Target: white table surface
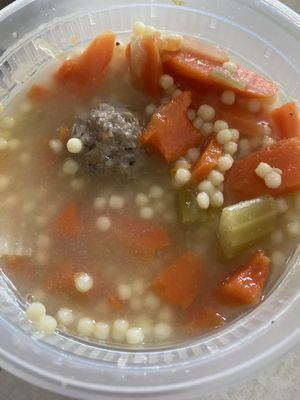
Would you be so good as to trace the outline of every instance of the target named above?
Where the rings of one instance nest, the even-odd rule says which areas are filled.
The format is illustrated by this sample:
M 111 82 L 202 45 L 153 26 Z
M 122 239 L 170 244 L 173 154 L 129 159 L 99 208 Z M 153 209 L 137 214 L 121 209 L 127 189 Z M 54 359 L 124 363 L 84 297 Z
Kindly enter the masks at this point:
M 278 363 L 252 377 L 246 382 L 223 393 L 209 396 L 198 400 L 300 400 L 300 346 L 282 360 L 278 361 Z M 15 377 L 3 370 L 0 370 L 0 400 L 67 400 L 67 398 L 54 394 L 33 386 Z M 300 0 L 283 0 L 282 2 L 297 10 L 300 14 Z

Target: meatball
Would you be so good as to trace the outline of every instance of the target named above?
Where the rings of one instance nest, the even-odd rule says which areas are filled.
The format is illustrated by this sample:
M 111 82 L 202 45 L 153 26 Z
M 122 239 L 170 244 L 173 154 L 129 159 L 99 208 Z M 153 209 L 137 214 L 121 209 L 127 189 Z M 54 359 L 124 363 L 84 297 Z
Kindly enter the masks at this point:
M 136 168 L 141 168 L 145 154 L 143 149 L 139 145 L 139 136 L 143 129 L 143 125 L 139 120 L 136 114 L 130 111 L 124 105 L 113 105 L 105 103 L 101 103 L 94 107 L 76 120 L 73 127 L 72 136 L 81 139 L 83 144 L 83 149 L 82 153 L 89 170 L 96 172 L 107 172 L 105 171 L 117 172 L 129 176 Z

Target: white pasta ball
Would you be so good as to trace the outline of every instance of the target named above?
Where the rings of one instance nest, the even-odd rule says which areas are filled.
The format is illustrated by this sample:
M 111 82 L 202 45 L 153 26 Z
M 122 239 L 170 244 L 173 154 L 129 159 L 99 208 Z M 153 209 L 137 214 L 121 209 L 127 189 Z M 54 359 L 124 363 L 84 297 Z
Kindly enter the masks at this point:
M 63 172 L 69 175 L 73 175 L 76 174 L 79 168 L 79 164 L 74 160 L 73 159 L 69 159 L 65 161 L 63 165 Z
M 133 281 L 132 286 L 132 292 L 136 295 L 142 295 L 145 291 L 145 285 L 142 279 L 137 279 Z
M 172 330 L 171 326 L 169 324 L 162 322 L 155 325 L 153 331 L 155 339 L 159 340 L 157 341 L 162 341 L 166 340 L 171 336 Z
M 144 303 L 145 307 L 151 310 L 154 310 L 158 308 L 159 307 L 161 303 L 159 298 L 153 293 L 149 293 L 145 298 Z
M 150 187 L 149 194 L 149 196 L 155 199 L 161 199 L 163 196 L 164 192 L 163 188 L 157 185 L 152 185 L 154 186 Z
M 119 284 L 117 289 L 120 300 L 125 301 L 129 299 L 132 295 L 132 290 L 130 286 L 131 285 L 125 284 Z
M 229 128 L 229 127 L 227 122 L 222 120 L 218 120 L 214 122 L 214 124 L 213 131 L 217 133 L 221 131 Z
M 199 192 L 197 196 L 197 203 L 200 209 L 208 209 L 210 204 L 210 200 L 208 194 L 205 192 Z
M 156 105 L 154 104 L 150 104 L 146 106 L 145 111 L 147 115 L 151 116 L 156 110 Z
M 236 153 L 238 148 L 238 147 L 237 143 L 233 142 L 234 141 L 230 141 L 226 143 L 225 143 L 223 148 L 224 152 L 229 154 L 232 155 Z
M 204 104 L 199 107 L 197 112 L 198 116 L 204 120 L 205 121 L 211 121 L 213 120 L 215 116 L 215 112 L 214 108 L 206 104 Z
M 83 272 L 75 275 L 74 279 L 75 285 L 76 288 L 79 292 L 84 293 L 88 292 L 93 286 L 94 282 L 93 283 L 93 278 L 88 274 Z
M 176 171 L 175 176 L 175 181 L 178 185 L 182 186 L 189 182 L 191 179 L 191 173 L 188 169 L 182 168 L 180 168 Z
M 95 321 L 89 318 L 85 317 L 80 319 L 79 320 L 77 326 L 77 331 L 81 336 L 86 337 L 90 336 L 93 334 L 95 323 Z
M 149 202 L 149 198 L 146 194 L 142 193 L 138 193 L 135 197 L 135 204 L 140 207 L 146 206 Z
M 174 78 L 173 80 L 172 76 L 165 74 L 160 77 L 159 82 L 160 86 L 165 90 L 171 89 L 174 85 Z
M 226 105 L 233 105 L 235 102 L 236 97 L 234 92 L 229 90 L 225 90 L 222 94 L 221 99 L 222 103 Z
M 106 207 L 107 203 L 107 202 L 106 198 L 102 197 L 98 196 L 100 197 L 95 198 L 94 203 L 94 208 L 97 210 L 102 210 Z
M 224 197 L 222 192 L 220 191 L 216 191 L 210 198 L 210 202 L 213 208 L 214 207 L 221 207 L 223 205 L 224 201 Z
M 273 169 L 272 168 L 270 165 L 264 162 L 260 162 L 260 163 L 255 170 L 256 175 L 257 175 L 263 179 L 270 173 L 271 173 Z
M 125 199 L 122 196 L 112 195 L 109 200 L 109 206 L 114 209 L 121 209 L 123 208 L 125 203 Z
M 219 144 L 224 145 L 226 143 L 231 141 L 232 139 L 232 133 L 230 129 L 225 129 L 218 132 L 216 137 Z
M 45 305 L 39 302 L 33 302 L 35 303 L 30 304 L 27 309 L 26 312 L 26 316 L 28 320 L 33 321 L 38 321 L 46 315 L 46 310 Z
M 220 157 L 218 160 L 217 164 L 218 168 L 221 172 L 225 172 L 229 170 L 232 167 L 233 163 L 233 158 L 229 155 L 226 154 L 226 155 Z
M 103 232 L 107 232 L 110 228 L 111 226 L 111 222 L 110 218 L 105 216 L 102 216 L 97 219 L 96 225 L 99 230 Z
M 57 322 L 55 318 L 49 315 L 46 315 L 36 322 L 36 325 L 37 329 L 38 329 L 49 335 L 50 335 L 54 334 L 55 330 L 57 327 Z
M 74 321 L 74 317 L 73 312 L 71 309 L 67 308 L 60 308 L 57 313 L 57 318 L 58 322 L 64 326 L 66 326 L 71 325 Z
M 96 338 L 100 340 L 107 340 L 109 336 L 110 332 L 110 325 L 104 322 L 99 322 L 95 324 L 95 325 L 93 333 Z
M 144 340 L 144 336 L 143 329 L 140 327 L 133 327 L 129 329 L 128 330 L 126 333 L 126 340 L 128 344 L 134 345 L 141 344 Z
M 265 179 L 265 184 L 268 188 L 273 189 L 280 187 L 282 179 L 280 174 L 276 172 L 272 171 L 265 176 L 264 181 Z
M 83 147 L 83 143 L 82 143 L 81 139 L 77 138 L 70 138 L 67 143 L 67 148 L 70 153 L 74 153 L 75 154 L 80 153 Z
M 221 172 L 214 170 L 213 170 L 209 173 L 208 178 L 214 186 L 217 186 L 224 181 L 224 176 Z
M 142 207 L 140 210 L 140 217 L 144 219 L 152 219 L 154 216 L 154 212 L 153 208 L 149 207 Z
M 54 154 L 59 154 L 63 149 L 63 143 L 58 139 L 51 139 L 49 142 L 49 146 L 51 150 Z
M 114 340 L 118 341 L 122 341 L 125 339 L 127 331 L 128 331 L 129 325 L 127 321 L 123 319 L 118 319 L 114 321 L 112 329 L 112 336 Z

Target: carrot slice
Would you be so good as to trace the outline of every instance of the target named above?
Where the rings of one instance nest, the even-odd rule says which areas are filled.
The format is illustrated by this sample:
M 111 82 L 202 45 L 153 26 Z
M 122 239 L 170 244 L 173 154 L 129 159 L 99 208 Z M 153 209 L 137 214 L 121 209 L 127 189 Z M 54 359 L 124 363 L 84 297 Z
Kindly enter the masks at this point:
M 115 36 L 113 32 L 108 31 L 96 37 L 84 52 L 78 59 L 73 59 L 65 61 L 55 74 L 54 77 L 57 82 L 61 85 L 68 85 L 72 87 L 79 85 L 90 87 L 98 87 L 102 82 L 109 64 L 112 58 L 115 45 Z
M 222 154 L 222 148 L 213 135 L 210 140 L 203 153 L 201 154 L 192 171 L 192 179 L 199 182 L 206 178 L 209 173 L 217 166 L 218 159 Z
M 127 57 L 130 57 L 130 68 L 132 79 L 135 85 L 150 97 L 157 97 L 160 93 L 159 79 L 162 74 L 162 65 L 156 38 L 151 36 L 141 37 L 132 39 L 130 47 L 127 47 L 126 52 Z
M 200 144 L 202 140 L 202 137 L 198 130 L 194 127 L 187 117 L 187 110 L 191 102 L 191 92 L 183 92 L 183 93 L 170 102 L 169 104 L 160 108 L 152 117 L 145 132 L 141 136 L 141 144 L 149 146 L 153 148 L 163 156 L 167 162 L 173 162 L 186 153 L 189 148 L 194 147 Z
M 270 122 L 270 119 L 266 113 L 262 112 L 255 114 L 241 107 L 236 105 L 230 106 L 223 106 L 218 107 L 217 112 L 218 118 L 224 120 L 229 124 L 230 128 L 237 129 L 242 136 L 246 136 L 250 137 L 264 135 L 264 126 L 268 126 Z
M 197 38 L 192 37 L 188 36 L 184 36 L 181 47 L 182 50 L 188 53 L 193 54 L 199 57 L 203 57 L 217 63 L 221 65 L 227 61 L 229 61 L 229 56 L 227 52 L 223 49 L 215 45 L 212 45 Z
M 53 291 L 72 296 L 76 295 L 76 290 L 74 282 L 74 276 L 77 271 L 72 265 L 63 263 L 52 267 L 52 269 L 47 275 L 44 283 L 45 289 L 49 291 Z
M 194 53 L 184 51 L 180 51 L 176 53 L 170 53 L 164 57 L 164 62 L 163 66 L 166 73 L 169 73 L 176 78 L 182 78 L 190 80 L 197 84 L 205 83 L 217 88 L 227 88 L 248 96 L 266 98 L 274 96 L 277 91 L 277 86 L 272 82 L 261 77 L 241 66 L 238 66 L 237 71 L 233 74 L 231 74 L 218 63 L 210 59 L 202 57 Z
M 221 284 L 218 291 L 218 293 L 223 303 L 238 306 L 250 306 L 258 304 L 261 301 L 263 290 L 270 274 L 270 259 L 264 255 L 263 251 L 258 251 L 251 259 L 248 264 L 238 269 L 225 279 Z
M 300 190 L 300 138 L 290 138 L 279 141 L 268 147 L 257 151 L 235 162 L 228 174 L 227 180 L 225 182 L 225 189 L 233 201 L 240 201 L 258 197 L 265 194 L 269 194 L 275 197 Z M 280 187 L 276 189 L 268 189 L 263 180 L 256 175 L 255 170 L 261 161 L 282 170 L 282 181 Z
M 90 303 L 93 302 L 99 298 L 99 294 L 103 292 L 104 287 L 102 278 L 97 271 L 91 274 L 93 278 L 93 287 L 87 292 L 83 293 L 78 291 L 75 285 L 75 279 L 77 274 L 81 272 L 81 268 L 75 264 L 62 262 L 52 265 L 49 271 L 45 276 L 43 285 L 45 289 L 49 292 L 69 297 L 80 302 L 81 303 L 86 301 Z
M 124 310 L 125 306 L 123 301 L 121 301 L 117 294 L 113 292 L 110 292 L 107 297 L 108 302 L 111 307 L 114 311 L 120 311 Z
M 4 264 L 5 268 L 14 271 L 24 270 L 26 268 L 30 265 L 31 258 L 30 256 L 22 255 L 3 255 L 1 258 Z
M 41 85 L 33 84 L 27 93 L 27 96 L 30 101 L 34 103 L 43 103 L 50 99 L 50 98 L 52 95 L 51 91 L 45 87 Z
M 111 216 L 112 226 L 110 231 L 107 236 L 111 238 L 115 243 L 129 251 L 129 255 L 132 255 L 142 261 L 147 261 L 155 256 L 155 252 L 163 250 L 170 245 L 170 240 L 169 235 L 166 229 L 158 224 L 151 221 L 145 221 L 141 219 L 136 219 L 126 216 L 119 216 L 115 217 Z
M 65 144 L 67 143 L 67 142 L 70 137 L 70 132 L 69 128 L 65 126 L 61 126 L 58 130 L 58 136 L 61 141 Z
M 272 112 L 272 116 L 275 124 L 278 130 L 278 134 L 280 138 L 300 137 L 300 126 L 299 111 L 297 106 L 295 102 L 286 103 L 286 104 L 276 109 Z
M 194 331 L 207 331 L 218 327 L 224 324 L 226 320 L 221 314 L 211 307 L 205 306 L 198 306 L 198 304 L 196 308 L 192 306 L 192 309 L 188 311 L 187 317 L 185 323 L 185 328 Z
M 54 225 L 54 232 L 60 236 L 75 237 L 79 236 L 81 232 L 81 225 L 79 215 L 79 209 L 78 204 L 74 202 L 71 202 L 64 206 L 64 207 L 59 213 L 56 218 Z
M 195 299 L 199 291 L 202 275 L 202 261 L 198 254 L 193 252 L 188 251 L 181 256 L 176 262 L 161 272 L 153 282 L 153 288 L 162 299 L 175 306 L 185 309 L 191 305 Z

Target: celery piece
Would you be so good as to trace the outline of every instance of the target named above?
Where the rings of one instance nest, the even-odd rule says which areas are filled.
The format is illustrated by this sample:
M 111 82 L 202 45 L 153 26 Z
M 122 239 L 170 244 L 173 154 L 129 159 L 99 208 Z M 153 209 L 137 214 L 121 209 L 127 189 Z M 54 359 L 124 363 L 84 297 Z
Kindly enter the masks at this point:
M 203 210 L 199 208 L 197 203 L 196 196 L 197 194 L 195 190 L 188 188 L 190 189 L 184 189 L 180 190 L 178 195 L 179 203 L 179 209 L 181 217 L 181 221 L 185 224 L 190 224 L 198 222 L 206 222 L 208 219 L 208 210 Z
M 277 214 L 276 203 L 272 197 L 267 196 L 241 202 L 227 207 L 223 209 L 219 223 L 218 232 L 218 238 L 220 246 L 225 257 L 228 259 L 235 257 L 241 251 L 254 244 L 264 237 L 272 232 L 275 222 Z
M 219 67 L 217 67 L 213 70 L 212 70 L 210 74 L 212 79 L 216 82 L 224 85 L 233 89 L 242 90 L 246 89 L 246 83 L 241 80 L 239 80 L 233 76 L 230 72 Z

